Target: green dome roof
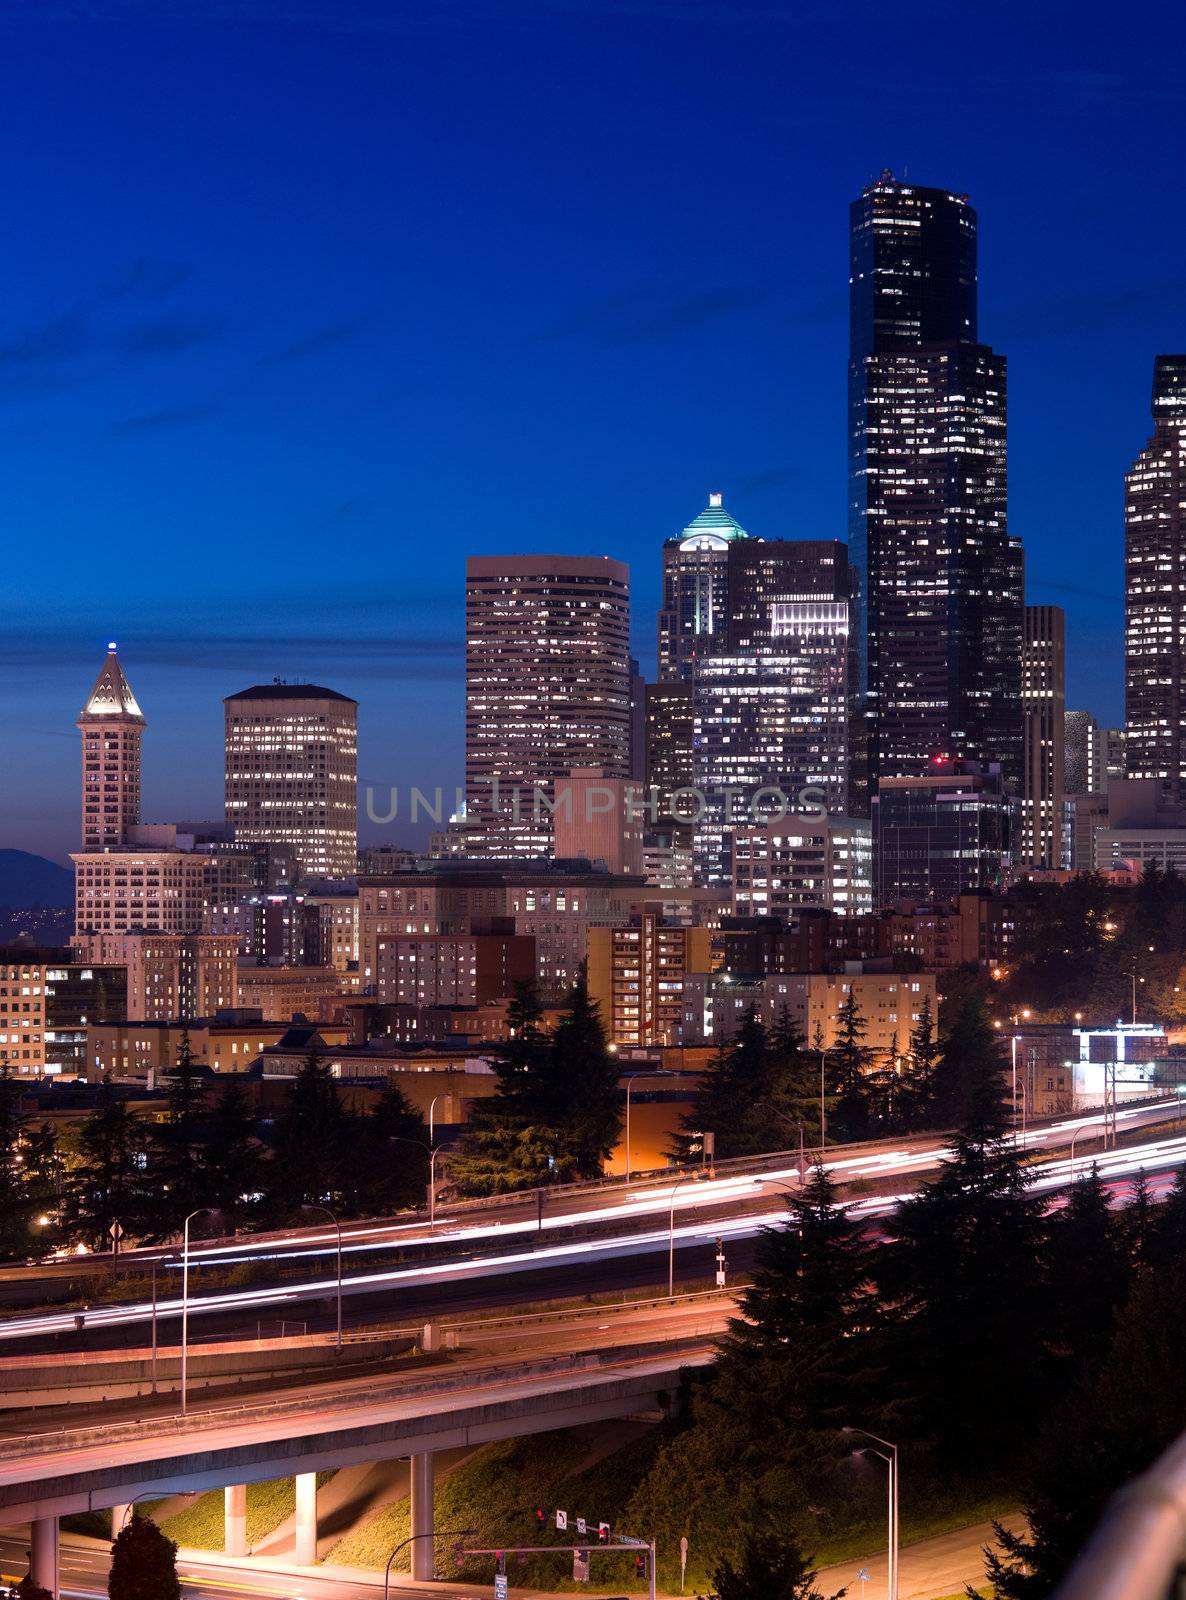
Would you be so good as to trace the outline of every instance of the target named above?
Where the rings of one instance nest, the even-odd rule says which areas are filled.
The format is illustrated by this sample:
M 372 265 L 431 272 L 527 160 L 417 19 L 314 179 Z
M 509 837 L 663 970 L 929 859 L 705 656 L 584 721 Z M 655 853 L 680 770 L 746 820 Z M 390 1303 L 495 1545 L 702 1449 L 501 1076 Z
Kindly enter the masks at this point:
M 711 534 L 727 541 L 748 538 L 747 532 L 723 506 L 723 496 L 719 493 L 709 493 L 709 505 L 697 515 L 672 542 L 681 544 L 685 539 Z

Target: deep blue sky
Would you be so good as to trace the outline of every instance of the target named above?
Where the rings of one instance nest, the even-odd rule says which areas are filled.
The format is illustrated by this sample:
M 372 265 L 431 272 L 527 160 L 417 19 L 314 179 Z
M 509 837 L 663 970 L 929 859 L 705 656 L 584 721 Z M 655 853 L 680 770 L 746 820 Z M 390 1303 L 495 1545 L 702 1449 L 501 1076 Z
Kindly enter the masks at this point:
M 631 562 L 637 647 L 650 664 L 661 546 L 717 487 L 748 530 L 768 536 L 844 535 L 847 203 L 882 166 L 969 193 L 980 214 L 981 336 L 1010 357 L 1011 524 L 1027 543 L 1030 597 L 1068 607 L 1070 700 L 1113 720 L 1121 715 L 1122 470 L 1146 438 L 1153 354 L 1186 347 L 1186 236 L 1182 10 L 1166 3 L 1129 15 L 1081 4 L 777 3 L 773 0 L 122 0 L 0 0 L 0 443 L 4 772 L 0 843 L 62 855 L 77 837 L 77 712 L 113 636 L 146 713 L 145 817 L 220 815 L 221 696 L 277 673 L 324 682 L 360 699 L 364 780 L 453 785 L 461 771 L 463 556 L 549 548 L 608 554 Z

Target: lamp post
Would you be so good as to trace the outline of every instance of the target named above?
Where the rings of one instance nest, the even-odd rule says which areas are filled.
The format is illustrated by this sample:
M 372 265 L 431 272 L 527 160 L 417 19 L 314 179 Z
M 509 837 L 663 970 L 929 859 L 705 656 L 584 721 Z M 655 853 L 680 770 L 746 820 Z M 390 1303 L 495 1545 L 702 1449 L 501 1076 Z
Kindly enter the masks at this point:
M 423 1141 L 393 1134 L 390 1138 L 392 1142 L 402 1142 L 414 1145 L 428 1152 L 430 1157 L 430 1174 L 429 1193 L 430 1229 L 435 1225 L 435 1164 L 437 1157 L 442 1151 L 438 1148 L 434 1149 L 430 1144 Z
M 652 1073 L 634 1074 L 627 1078 L 626 1093 L 625 1138 L 625 1181 L 628 1185 L 631 1180 L 631 1095 L 634 1085 L 640 1081 L 653 1081 L 659 1078 L 683 1076 L 687 1074 L 666 1069 L 657 1069 Z
M 689 1181 L 690 1175 L 684 1174 L 673 1186 L 670 1197 L 669 1230 L 669 1274 L 668 1297 L 673 1299 L 674 1289 L 674 1220 L 675 1198 L 677 1192 L 684 1182 Z
M 301 1207 L 301 1211 L 317 1211 L 327 1216 L 336 1230 L 337 1240 L 336 1262 L 337 1268 L 336 1297 L 336 1345 L 339 1352 L 342 1347 L 342 1232 L 340 1223 L 334 1213 L 326 1206 L 314 1203 L 304 1203 Z
M 1085 1125 L 1080 1125 L 1074 1132 L 1071 1139 L 1070 1144 L 1069 1160 L 1070 1164 L 1070 1177 L 1073 1184 L 1075 1177 L 1075 1142 L 1082 1132 L 1085 1131 Z
M 898 1450 L 896 1445 L 863 1429 L 845 1426 L 841 1431 L 847 1434 L 856 1434 L 884 1447 L 870 1451 L 888 1463 L 888 1549 L 887 1600 L 898 1600 L 899 1529 Z
M 429 1145 L 432 1146 L 434 1142 L 434 1116 L 435 1106 L 441 1095 L 434 1095 L 430 1102 L 428 1117 Z
M 203 1214 L 217 1215 L 216 1208 L 202 1207 L 192 1212 L 185 1218 L 183 1226 L 183 1280 L 180 1397 L 181 1416 L 185 1416 L 187 1412 L 187 1363 L 189 1228 L 191 1221 L 196 1217 Z
M 426 1538 L 433 1539 L 447 1537 L 466 1537 L 475 1536 L 479 1530 L 473 1529 L 464 1530 L 443 1530 L 410 1536 L 394 1548 L 387 1561 L 384 1578 L 384 1600 L 389 1600 L 389 1584 L 391 1567 L 397 1555 L 416 1540 Z
M 825 1074 L 826 1052 L 821 1043 L 819 1047 L 820 1065 L 820 1142 L 821 1154 L 826 1148 L 826 1113 Z

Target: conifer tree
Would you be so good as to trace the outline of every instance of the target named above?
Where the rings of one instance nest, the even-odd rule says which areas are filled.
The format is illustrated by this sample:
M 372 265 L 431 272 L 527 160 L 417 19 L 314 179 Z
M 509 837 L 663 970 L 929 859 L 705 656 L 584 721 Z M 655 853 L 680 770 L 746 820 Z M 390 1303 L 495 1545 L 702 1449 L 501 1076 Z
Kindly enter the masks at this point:
M 929 994 L 924 1000 L 917 1019 L 911 1029 L 899 1102 L 901 1125 L 909 1132 L 934 1126 L 935 1076 L 941 1053 Z
M 816 1571 L 794 1541 L 786 1535 L 760 1534 L 747 1536 L 735 1562 L 725 1558 L 713 1575 L 713 1593 L 704 1600 L 826 1600 L 815 1586 Z M 841 1590 L 830 1599 L 840 1600 L 845 1591 Z
M 240 1226 L 256 1214 L 264 1186 L 264 1157 L 255 1135 L 255 1121 L 243 1086 L 234 1075 L 227 1080 L 213 1107 L 205 1129 L 201 1176 L 202 1194 L 207 1203 L 222 1213 L 232 1228 Z
M 557 1158 L 579 1178 L 600 1178 L 606 1162 L 619 1140 L 622 1122 L 621 1097 L 619 1086 L 620 1070 L 615 1056 L 609 1051 L 598 1005 L 589 995 L 586 968 L 583 962 L 566 1010 L 550 1038 L 545 1082 L 542 1090 L 539 1122 L 557 1131 Z
M 199 1149 L 202 1139 L 202 1107 L 205 1087 L 194 1066 L 188 1030 L 183 1030 L 177 1062 L 167 1082 L 167 1112 L 165 1120 L 154 1129 L 151 1157 L 154 1195 L 153 1220 L 148 1237 L 166 1238 L 180 1229 L 186 1216 L 207 1198 L 201 1180 Z
M 835 1138 L 858 1142 L 870 1134 L 872 1087 L 869 1081 L 870 1053 L 864 1042 L 867 1030 L 865 1020 L 859 1009 L 853 985 L 849 985 L 837 1013 L 837 1037 L 828 1055 L 832 1091 L 835 1097 L 834 1108 L 829 1119 Z
M 425 1204 L 431 1161 L 428 1133 L 424 1118 L 395 1081 L 389 1078 L 371 1109 L 358 1128 L 358 1153 L 353 1208 L 363 1215 L 372 1215 Z
M 71 1177 L 65 1208 L 68 1234 L 97 1250 L 111 1246 L 110 1226 L 118 1221 L 127 1235 L 140 1234 L 149 1210 L 145 1175 L 147 1140 L 144 1130 L 130 1113 L 125 1100 L 117 1093 L 109 1074 L 104 1074 L 99 1086 L 96 1107 L 81 1125 L 78 1141 L 79 1161 Z
M 21 1087 L 6 1064 L 0 1067 L 0 1261 L 21 1261 L 28 1255 L 31 1241 L 31 1207 L 24 1168 L 25 1119 L 20 1110 Z
M 181 1590 L 176 1568 L 177 1544 L 170 1539 L 147 1517 L 135 1516 L 129 1519 L 112 1543 L 112 1561 L 108 1581 L 109 1600 L 180 1600 Z
M 350 1135 L 351 1126 L 328 1065 L 321 1060 L 314 1044 L 295 1078 L 286 1106 L 277 1127 L 273 1159 L 269 1166 L 271 1206 L 282 1215 L 294 1215 L 303 1202 L 338 1205 L 349 1182 L 348 1170 L 353 1158 Z
M 1096 1358 L 1110 1339 L 1117 1314 L 1131 1286 L 1132 1265 L 1122 1217 L 1110 1210 L 1109 1194 L 1094 1164 L 1087 1175 L 1073 1184 L 1062 1209 L 1054 1213 L 1048 1223 L 1050 1338 L 1057 1353 L 1079 1366 L 1084 1360 Z

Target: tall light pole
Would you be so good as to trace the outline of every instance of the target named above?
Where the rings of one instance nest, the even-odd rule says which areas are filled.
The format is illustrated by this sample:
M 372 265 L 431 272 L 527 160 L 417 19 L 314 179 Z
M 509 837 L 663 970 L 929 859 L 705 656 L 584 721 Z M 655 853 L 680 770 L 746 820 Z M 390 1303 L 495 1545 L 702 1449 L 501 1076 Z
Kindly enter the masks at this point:
M 389 1600 L 389 1588 L 391 1567 L 397 1555 L 417 1540 L 426 1538 L 433 1539 L 447 1537 L 465 1537 L 476 1536 L 479 1530 L 474 1529 L 464 1530 L 443 1530 L 410 1536 L 394 1548 L 387 1561 L 384 1579 L 384 1600 Z
M 430 1217 L 430 1229 L 435 1225 L 435 1164 L 437 1157 L 442 1151 L 438 1148 L 434 1149 L 431 1145 L 423 1141 L 402 1136 L 390 1135 L 391 1142 L 402 1142 L 414 1145 L 428 1152 L 430 1159 L 430 1180 L 428 1193 Z
M 842 1433 L 858 1435 L 882 1447 L 870 1451 L 888 1463 L 888 1551 L 887 1600 L 898 1600 L 899 1524 L 898 1447 L 862 1428 L 842 1427 Z
M 820 1142 L 821 1154 L 826 1147 L 826 1114 L 825 1075 L 826 1051 L 821 1042 L 819 1046 L 820 1066 Z
M 183 1226 L 183 1285 L 180 1390 L 181 1413 L 184 1417 L 187 1412 L 187 1362 L 189 1227 L 192 1220 L 202 1214 L 217 1215 L 216 1208 L 202 1207 L 192 1212 L 185 1218 Z
M 337 1266 L 336 1301 L 336 1345 L 339 1352 L 342 1347 L 342 1232 L 340 1223 L 334 1213 L 326 1206 L 314 1203 L 304 1203 L 301 1207 L 301 1211 L 317 1211 L 327 1216 L 335 1228 L 337 1236 L 336 1262 Z
M 429 1145 L 432 1146 L 434 1142 L 434 1116 L 435 1106 L 441 1095 L 434 1095 L 430 1102 L 428 1117 Z
M 668 1297 L 673 1299 L 674 1289 L 674 1222 L 675 1196 L 680 1186 L 689 1180 L 690 1175 L 685 1174 L 674 1185 L 671 1191 L 670 1200 L 669 1227 L 669 1274 Z
M 631 1095 L 634 1085 L 640 1081 L 653 1081 L 659 1078 L 686 1076 L 687 1074 L 666 1069 L 657 1069 L 652 1073 L 634 1074 L 627 1078 L 626 1095 L 625 1139 L 625 1181 L 628 1185 L 631 1180 Z

